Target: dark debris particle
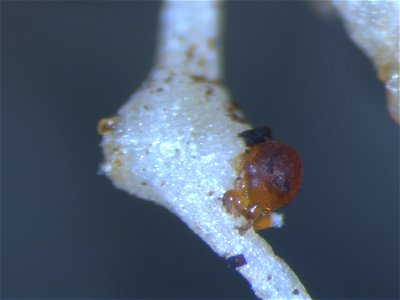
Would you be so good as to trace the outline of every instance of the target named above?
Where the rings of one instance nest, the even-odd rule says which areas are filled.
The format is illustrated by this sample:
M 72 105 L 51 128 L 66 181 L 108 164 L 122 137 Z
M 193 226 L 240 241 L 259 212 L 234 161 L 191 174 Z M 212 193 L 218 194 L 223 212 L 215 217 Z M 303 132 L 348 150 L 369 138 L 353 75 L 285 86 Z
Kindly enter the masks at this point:
M 269 275 L 268 274 L 267 281 L 269 281 L 273 278 L 271 277 L 273 276 Z
M 227 263 L 227 267 L 231 269 L 239 268 L 240 267 L 247 264 L 247 262 L 243 254 L 238 254 L 240 255 L 236 255 L 229 257 L 226 259 Z
M 292 293 L 295 295 L 299 295 L 299 290 L 298 289 L 294 289 Z
M 246 146 L 250 147 L 263 142 L 268 139 L 272 139 L 271 129 L 270 128 L 265 126 L 266 127 L 263 127 L 247 130 L 239 134 L 239 137 L 243 138 L 246 144 Z

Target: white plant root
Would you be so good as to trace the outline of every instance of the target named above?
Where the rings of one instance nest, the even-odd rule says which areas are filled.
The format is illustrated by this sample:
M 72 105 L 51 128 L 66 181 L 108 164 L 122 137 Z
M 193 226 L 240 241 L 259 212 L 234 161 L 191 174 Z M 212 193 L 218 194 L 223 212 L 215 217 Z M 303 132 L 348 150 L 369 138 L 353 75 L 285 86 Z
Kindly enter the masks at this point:
M 378 70 L 378 76 L 385 84 L 386 91 L 388 102 L 387 107 L 392 119 L 400 125 L 400 57 L 399 46 L 400 42 L 399 35 L 399 13 L 400 2 L 396 0 L 375 1 L 375 0 L 354 1 L 332 0 L 332 4 L 345 23 L 346 27 L 351 38 L 364 52 L 373 62 Z
M 247 263 L 237 269 L 250 283 L 256 295 L 263 299 L 310 299 L 309 295 L 294 273 L 283 260 L 276 256 L 269 244 L 251 229 L 241 236 L 237 228 L 246 220 L 228 214 L 220 200 L 225 191 L 232 188 L 237 173 L 232 165 L 233 160 L 246 149 L 244 143 L 237 135 L 250 127 L 242 121 L 240 113 L 231 104 L 227 90 L 218 82 L 221 76 L 220 53 L 221 3 L 214 1 L 165 1 L 161 13 L 160 35 L 156 65 L 143 85 L 118 112 L 115 117 L 100 122 L 99 130 L 103 135 L 102 145 L 105 158 L 102 170 L 113 182 L 115 186 L 141 198 L 150 200 L 165 207 L 178 216 L 217 253 L 224 258 L 242 254 Z M 282 225 L 280 215 L 274 215 L 275 226 Z

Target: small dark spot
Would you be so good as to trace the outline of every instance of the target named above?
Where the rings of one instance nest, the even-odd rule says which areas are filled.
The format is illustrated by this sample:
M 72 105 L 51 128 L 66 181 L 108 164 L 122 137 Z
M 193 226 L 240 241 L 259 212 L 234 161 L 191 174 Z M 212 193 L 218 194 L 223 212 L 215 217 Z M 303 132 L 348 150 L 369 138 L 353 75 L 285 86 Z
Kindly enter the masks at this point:
M 198 66 L 201 67 L 205 65 L 205 61 L 202 59 L 201 58 L 198 62 Z
M 157 92 L 162 92 L 164 90 L 161 88 L 162 87 L 156 89 Z
M 222 84 L 217 80 L 215 80 L 209 79 L 203 76 L 199 75 L 192 75 L 190 76 L 192 80 L 192 81 L 202 83 L 208 83 L 218 85 Z
M 149 110 L 149 107 L 146 105 L 145 105 L 142 107 L 146 110 Z
M 165 186 L 166 184 L 166 183 L 163 179 L 160 184 L 160 186 Z
M 270 281 L 272 278 L 272 276 L 270 275 L 267 276 L 267 281 Z
M 232 102 L 226 107 L 226 108 L 228 112 L 228 116 L 233 120 L 242 123 L 247 123 L 243 113 L 240 110 L 237 104 Z
M 113 163 L 113 166 L 117 168 L 121 167 L 122 165 L 122 164 L 121 160 L 117 158 Z
M 231 269 L 237 268 L 242 266 L 246 264 L 247 264 L 247 262 L 243 254 L 238 254 L 240 255 L 236 255 L 229 257 L 226 259 L 227 263 L 227 267 Z
M 264 164 L 265 170 L 268 172 L 266 173 L 270 173 L 270 174 L 274 172 L 274 163 L 272 159 L 269 159 L 265 161 Z
M 188 62 L 192 60 L 195 48 L 196 48 L 193 44 L 186 52 L 186 62 Z
M 209 80 L 206 77 L 197 75 L 191 75 L 191 79 L 196 82 L 206 82 Z
M 250 147 L 263 142 L 267 140 L 268 139 L 272 139 L 271 130 L 270 128 L 265 126 L 266 127 L 263 127 L 247 130 L 239 134 L 239 137 L 243 138 L 246 144 L 246 146 Z
M 208 196 L 212 196 L 215 192 L 213 191 L 209 191 L 208 194 Z
M 206 97 L 206 101 L 210 100 L 209 99 L 209 96 L 213 93 L 213 89 L 209 87 L 206 89 L 205 95 Z
M 285 192 L 290 192 L 291 189 L 289 181 L 285 178 L 285 176 L 281 174 L 277 175 L 278 174 L 273 174 L 273 178 L 272 183 L 273 181 L 273 185 L 278 191 Z
M 298 289 L 294 289 L 292 293 L 295 295 L 299 295 L 299 290 Z
M 176 155 L 179 154 L 180 150 L 177 148 L 176 147 L 175 152 Z
M 149 185 L 145 182 L 143 181 L 142 180 L 141 185 L 145 186 Z
M 98 134 L 102 135 L 106 135 L 111 133 L 116 129 L 117 119 L 116 117 L 112 117 L 110 118 L 104 118 L 99 121 L 97 128 Z
M 169 75 L 168 77 L 163 80 L 165 81 L 163 82 L 168 83 L 172 80 L 173 76 L 174 75 Z
M 284 183 L 282 185 L 282 189 L 286 192 L 290 192 L 291 188 L 289 183 L 288 181 L 284 181 Z

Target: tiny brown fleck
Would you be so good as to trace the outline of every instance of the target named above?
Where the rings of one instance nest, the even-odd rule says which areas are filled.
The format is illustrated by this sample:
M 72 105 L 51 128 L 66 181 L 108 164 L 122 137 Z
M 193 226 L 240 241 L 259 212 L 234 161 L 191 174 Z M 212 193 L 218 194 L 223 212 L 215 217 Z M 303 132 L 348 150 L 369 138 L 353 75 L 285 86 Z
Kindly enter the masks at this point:
M 163 90 L 161 87 L 159 88 L 158 89 L 157 87 L 156 92 L 162 92 Z
M 206 83 L 210 83 L 216 85 L 221 85 L 220 81 L 219 81 L 215 79 L 209 79 L 203 76 L 199 75 L 192 75 L 190 76 L 193 82 Z
M 231 102 L 227 108 L 228 114 L 228 116 L 233 120 L 242 123 L 246 123 L 246 120 L 243 113 L 240 110 L 237 104 L 233 102 Z
M 192 60 L 195 48 L 196 48 L 195 45 L 192 45 L 186 52 L 186 62 L 190 62 L 188 61 Z
M 114 160 L 113 163 L 113 167 L 118 168 L 122 166 L 122 163 L 120 159 L 118 158 Z
M 213 93 L 213 89 L 209 87 L 206 89 L 205 95 L 206 97 L 206 101 L 210 100 L 209 99 L 209 96 Z
M 103 135 L 109 134 L 113 132 L 115 130 L 116 126 L 116 118 L 114 117 L 110 117 L 112 118 L 104 118 L 99 121 L 97 128 L 98 134 Z

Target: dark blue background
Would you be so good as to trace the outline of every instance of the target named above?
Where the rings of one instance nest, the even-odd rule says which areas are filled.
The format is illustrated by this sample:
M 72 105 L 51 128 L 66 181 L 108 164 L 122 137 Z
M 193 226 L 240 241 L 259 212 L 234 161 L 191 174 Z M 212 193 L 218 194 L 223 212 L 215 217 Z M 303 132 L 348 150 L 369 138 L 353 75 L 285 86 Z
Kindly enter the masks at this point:
M 2 136 L 1 149 L 1 297 L 6 298 L 160 298 L 255 299 L 246 281 L 233 271 L 174 216 L 161 208 L 115 189 L 106 177 L 95 175 L 102 157 L 96 132 L 97 120 L 112 115 L 145 78 L 153 63 L 159 2 L 121 1 L 20 2 L 1 2 L 1 132 Z M 226 8 L 226 81 L 234 98 L 255 126 L 268 125 L 273 128 L 275 137 L 295 146 L 304 158 L 304 183 L 297 199 L 284 210 L 287 225 L 279 230 L 266 230 L 261 233 L 295 271 L 314 298 L 399 298 L 399 129 L 386 114 L 384 91 L 369 60 L 350 42 L 340 23 L 321 20 L 302 2 L 229 2 Z

